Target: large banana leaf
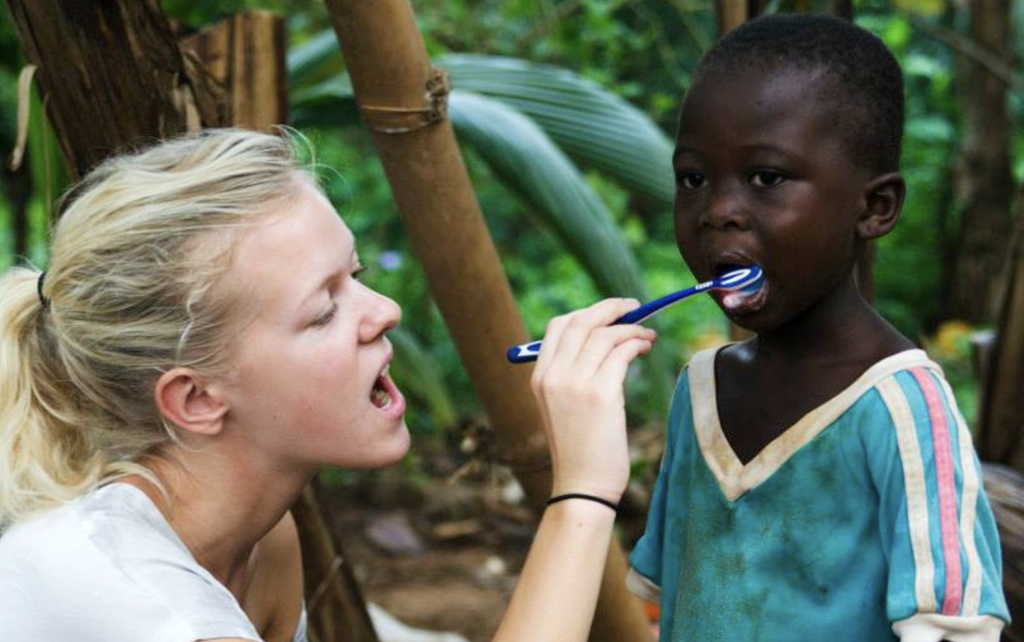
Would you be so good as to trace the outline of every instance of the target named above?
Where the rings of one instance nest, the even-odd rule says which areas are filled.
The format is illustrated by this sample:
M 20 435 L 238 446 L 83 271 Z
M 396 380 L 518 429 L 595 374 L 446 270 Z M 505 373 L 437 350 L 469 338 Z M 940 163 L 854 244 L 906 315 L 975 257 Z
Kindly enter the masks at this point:
M 319 33 L 300 45 L 289 48 L 287 56 L 287 66 L 289 77 L 289 84 L 292 89 L 299 87 L 309 79 L 317 75 L 324 67 L 341 62 L 337 38 L 334 31 L 329 29 Z
M 434 64 L 449 71 L 456 90 L 467 90 L 495 98 L 528 116 L 539 125 L 558 146 L 582 166 L 597 169 L 631 191 L 648 198 L 657 206 L 671 208 L 674 190 L 671 166 L 672 144 L 663 131 L 644 113 L 616 95 L 566 69 L 532 63 L 518 59 L 478 55 L 459 54 L 440 57 Z
M 552 227 L 565 245 L 592 277 L 600 292 L 607 296 L 644 296 L 643 280 L 636 260 L 608 210 L 577 169 L 536 123 L 513 108 L 496 100 L 463 91 L 458 91 L 451 94 L 449 115 L 459 138 L 485 160 L 499 178 Z

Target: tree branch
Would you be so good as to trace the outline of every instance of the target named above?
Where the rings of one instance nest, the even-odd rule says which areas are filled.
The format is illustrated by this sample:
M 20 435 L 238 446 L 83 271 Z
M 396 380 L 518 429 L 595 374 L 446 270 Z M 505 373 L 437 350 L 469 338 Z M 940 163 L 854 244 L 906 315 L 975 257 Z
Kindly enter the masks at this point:
M 1003 82 L 1013 92 L 1024 95 L 1024 78 L 1017 74 L 1008 62 L 975 42 L 949 29 L 935 25 L 916 15 L 910 15 L 910 24 L 923 33 L 947 45 L 951 48 L 967 57 L 977 64 L 984 68 L 996 78 Z

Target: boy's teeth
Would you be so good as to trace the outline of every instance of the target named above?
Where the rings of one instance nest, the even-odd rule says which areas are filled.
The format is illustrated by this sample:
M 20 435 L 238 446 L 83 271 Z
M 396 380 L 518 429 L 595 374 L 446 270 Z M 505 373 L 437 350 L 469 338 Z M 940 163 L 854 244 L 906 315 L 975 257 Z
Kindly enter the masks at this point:
M 722 297 L 722 305 L 728 309 L 734 309 L 741 305 L 743 301 L 750 295 L 746 295 L 741 292 L 729 292 Z

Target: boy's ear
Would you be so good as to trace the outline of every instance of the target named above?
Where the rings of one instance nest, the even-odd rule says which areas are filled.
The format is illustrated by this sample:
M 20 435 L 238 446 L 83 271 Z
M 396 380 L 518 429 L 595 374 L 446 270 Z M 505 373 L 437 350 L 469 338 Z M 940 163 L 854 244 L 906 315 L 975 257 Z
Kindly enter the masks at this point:
M 892 172 L 875 177 L 865 185 L 864 191 L 865 203 L 865 208 L 857 222 L 857 231 L 860 238 L 866 240 L 877 238 L 883 236 L 893 229 L 899 217 L 905 197 L 906 189 L 905 183 L 901 175 L 897 172 Z
M 162 374 L 157 381 L 155 389 L 155 399 L 160 413 L 171 423 L 190 434 L 212 436 L 220 433 L 223 428 L 225 417 L 230 407 L 216 386 L 212 386 L 190 368 L 176 367 Z

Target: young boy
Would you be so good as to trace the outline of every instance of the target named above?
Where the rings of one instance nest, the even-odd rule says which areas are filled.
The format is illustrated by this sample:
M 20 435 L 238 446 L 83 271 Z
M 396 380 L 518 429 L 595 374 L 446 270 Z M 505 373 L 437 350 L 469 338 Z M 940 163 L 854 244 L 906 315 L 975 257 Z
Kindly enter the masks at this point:
M 970 436 L 939 367 L 884 320 L 860 296 L 852 273 L 863 244 L 892 230 L 901 209 L 906 188 L 898 170 L 903 118 L 903 92 L 900 67 L 878 38 L 851 24 L 825 17 L 779 16 L 753 21 L 726 36 L 700 63 L 682 106 L 673 163 L 678 187 L 674 212 L 677 243 L 694 276 L 701 282 L 740 266 L 760 265 L 766 277 L 757 294 L 716 296 L 729 320 L 756 333 L 753 339 L 696 354 L 679 381 L 670 414 L 667 445 L 645 532 L 632 554 L 631 588 L 653 598 L 660 590 L 662 641 L 828 640 L 995 641 L 1009 616 L 1002 592 L 999 542 Z

